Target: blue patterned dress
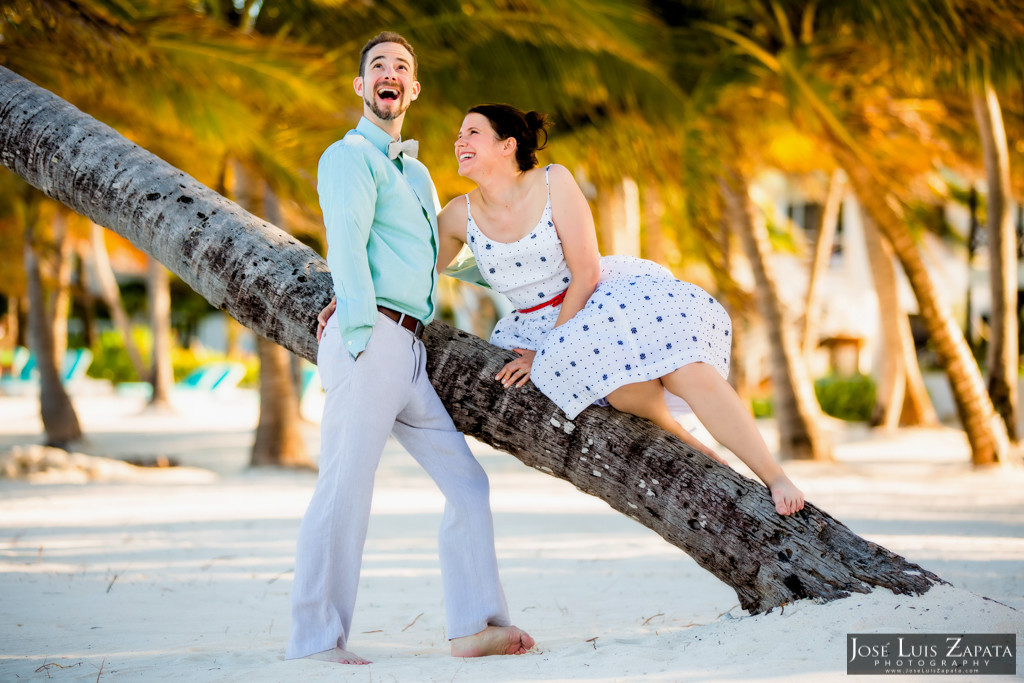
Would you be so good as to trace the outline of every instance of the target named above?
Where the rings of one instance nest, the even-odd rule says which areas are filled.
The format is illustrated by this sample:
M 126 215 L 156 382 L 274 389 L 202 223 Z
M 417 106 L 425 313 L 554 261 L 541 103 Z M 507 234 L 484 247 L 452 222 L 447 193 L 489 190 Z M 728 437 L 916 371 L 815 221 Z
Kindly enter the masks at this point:
M 731 320 L 721 305 L 700 287 L 675 279 L 668 270 L 653 262 L 628 256 L 601 256 L 601 281 L 583 309 L 555 330 L 560 304 L 523 312 L 555 298 L 567 288 L 572 278 L 553 222 L 549 189 L 546 207 L 535 229 L 516 242 L 504 243 L 487 238 L 475 224 L 467 194 L 467 241 L 481 273 L 493 289 L 507 296 L 517 309 L 497 322 L 489 342 L 504 349 L 524 348 L 537 351 L 530 374 L 534 384 L 572 420 L 585 408 L 623 385 L 659 378 L 691 362 L 705 362 L 716 368 L 723 377 L 728 377 L 731 342 Z

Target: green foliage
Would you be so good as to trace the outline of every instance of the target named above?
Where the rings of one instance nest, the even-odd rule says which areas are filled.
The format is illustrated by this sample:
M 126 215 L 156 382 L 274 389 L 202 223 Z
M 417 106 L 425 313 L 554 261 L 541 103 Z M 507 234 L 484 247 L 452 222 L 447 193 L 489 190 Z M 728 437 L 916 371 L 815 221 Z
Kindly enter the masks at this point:
M 761 397 L 755 397 L 751 398 L 751 407 L 754 418 L 771 418 L 774 414 L 773 399 L 769 396 L 763 396 Z
M 824 413 L 837 418 L 850 421 L 869 421 L 876 402 L 876 384 L 870 376 L 858 374 L 850 377 L 826 376 L 815 381 L 815 394 Z
M 92 347 L 94 358 L 87 372 L 87 376 L 98 379 L 105 379 L 115 384 L 130 382 L 148 381 L 148 378 L 139 378 L 130 361 L 121 336 L 116 330 L 108 330 L 101 333 L 98 340 Z M 205 352 L 174 346 L 171 351 L 174 382 L 178 382 L 202 364 L 227 360 L 227 356 L 210 354 Z M 146 327 L 135 327 L 132 331 L 133 338 L 142 357 L 147 360 L 151 357 L 152 337 L 150 329 Z M 240 361 L 246 368 L 246 374 L 240 383 L 242 387 L 259 387 L 259 358 L 252 357 Z
M 145 381 L 137 375 L 130 361 L 121 335 L 115 330 L 108 330 L 101 333 L 91 349 L 93 353 L 93 361 L 87 372 L 87 376 L 98 379 L 105 379 L 115 383 Z M 146 358 L 152 346 L 152 337 L 148 328 L 137 327 L 132 330 L 133 338 L 141 354 Z
M 840 377 L 832 374 L 815 380 L 815 394 L 823 412 L 830 416 L 849 421 L 869 421 L 876 402 L 876 382 L 868 375 L 856 375 L 849 377 Z M 773 400 L 771 395 L 754 397 L 750 400 L 752 412 L 755 418 L 769 418 L 774 416 Z

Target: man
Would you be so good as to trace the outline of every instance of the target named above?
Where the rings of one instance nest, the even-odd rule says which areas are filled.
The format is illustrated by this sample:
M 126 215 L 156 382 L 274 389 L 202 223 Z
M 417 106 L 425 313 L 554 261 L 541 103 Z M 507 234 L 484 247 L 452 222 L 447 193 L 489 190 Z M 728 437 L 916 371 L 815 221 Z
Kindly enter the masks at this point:
M 322 331 L 317 361 L 326 393 L 321 432 L 322 442 L 318 482 L 299 532 L 292 602 L 291 633 L 286 658 L 313 657 L 351 664 L 370 663 L 346 650 L 370 510 L 374 474 L 389 433 L 421 464 L 446 496 L 439 546 L 448 631 L 453 657 L 524 653 L 534 645 L 532 637 L 512 625 L 498 576 L 487 477 L 442 405 L 425 372 L 425 349 L 419 337 L 435 313 L 438 198 L 426 168 L 407 150 L 399 150 L 401 128 L 406 110 L 421 90 L 416 77 L 417 61 L 411 45 L 399 34 L 384 32 L 365 44 L 353 90 L 363 99 L 363 116 L 356 128 L 325 151 L 318 169 L 318 191 L 324 216 L 337 309 Z

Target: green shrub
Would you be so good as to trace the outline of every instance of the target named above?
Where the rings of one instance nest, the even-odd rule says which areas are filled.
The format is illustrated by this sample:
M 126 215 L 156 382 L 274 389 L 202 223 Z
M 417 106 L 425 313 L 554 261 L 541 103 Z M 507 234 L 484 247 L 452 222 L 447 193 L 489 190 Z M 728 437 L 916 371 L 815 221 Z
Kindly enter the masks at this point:
M 98 340 L 92 347 L 94 358 L 86 374 L 90 377 L 108 380 L 115 384 L 127 382 L 148 382 L 149 378 L 139 378 L 131 363 L 120 333 L 115 330 L 108 330 L 101 333 Z M 226 360 L 223 355 L 201 352 L 197 354 L 194 350 L 181 348 L 175 345 L 171 350 L 171 355 L 174 381 L 179 382 L 201 364 Z M 133 338 L 145 365 L 149 366 L 151 362 L 152 337 L 149 328 L 137 327 L 132 330 Z M 259 360 L 254 356 L 241 361 L 246 367 L 246 374 L 241 383 L 242 387 L 258 387 Z
M 816 397 L 823 411 L 830 416 L 849 421 L 869 421 L 876 402 L 876 384 L 870 376 L 858 374 L 850 377 L 840 377 L 831 375 L 820 378 L 814 383 Z
M 131 363 L 127 353 L 120 333 L 115 330 L 107 330 L 100 333 L 98 340 L 92 345 L 93 360 L 87 372 L 87 376 L 98 379 L 105 379 L 114 383 L 146 381 L 139 377 Z M 151 344 L 151 336 L 147 327 L 134 327 L 132 331 L 133 339 L 143 359 L 147 358 L 150 352 Z
M 769 396 L 751 398 L 751 406 L 752 412 L 755 418 L 769 418 L 773 416 L 774 412 L 773 405 L 773 399 Z

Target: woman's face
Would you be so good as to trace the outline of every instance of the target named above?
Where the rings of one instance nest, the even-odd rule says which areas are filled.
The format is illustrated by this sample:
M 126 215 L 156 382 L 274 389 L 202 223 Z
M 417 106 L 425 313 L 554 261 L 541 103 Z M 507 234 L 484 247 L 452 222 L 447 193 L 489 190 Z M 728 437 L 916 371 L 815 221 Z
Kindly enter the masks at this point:
M 466 115 L 454 146 L 455 153 L 459 166 L 460 175 L 467 176 L 472 173 L 474 169 L 478 169 L 503 156 L 503 151 L 509 146 L 507 141 L 498 140 L 490 120 L 485 116 L 476 112 Z

